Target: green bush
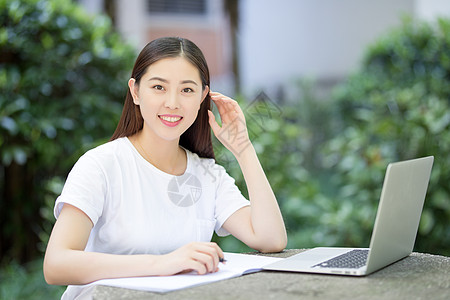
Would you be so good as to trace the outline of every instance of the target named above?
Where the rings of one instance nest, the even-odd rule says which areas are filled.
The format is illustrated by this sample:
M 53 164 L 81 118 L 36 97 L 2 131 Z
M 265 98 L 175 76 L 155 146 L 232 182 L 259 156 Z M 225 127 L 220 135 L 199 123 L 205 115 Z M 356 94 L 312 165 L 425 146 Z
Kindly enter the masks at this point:
M 0 270 L 0 299 L 10 300 L 11 299 L 19 299 L 23 300 L 30 299 L 60 299 L 65 289 L 65 286 L 59 286 L 49 285 L 45 282 L 42 270 L 43 259 L 38 259 L 21 266 L 15 262 L 11 263 Z
M 450 20 L 441 19 L 434 23 L 423 23 L 406 19 L 401 27 L 387 34 L 368 49 L 361 69 L 335 90 L 331 101 L 318 99 L 311 92 L 311 86 L 303 85 L 295 106 L 279 106 L 272 109 L 257 109 L 260 118 L 253 118 L 252 103 L 244 104 L 250 135 L 280 204 L 287 227 L 289 242 L 288 247 L 301 248 L 321 245 L 368 247 L 387 163 L 434 154 L 435 160 L 415 247 L 415 251 L 450 255 L 450 230 L 448 223 L 450 216 L 450 127 Z M 224 151 L 218 158 L 237 179 L 237 183 L 245 192 L 245 184 L 236 162 Z M 247 249 L 231 237 L 222 242 L 228 249 L 235 250 Z M 278 110 L 282 113 L 270 113 Z
M 30 0 L 24 1 L 2 0 L 0 4 L 0 188 L 2 192 L 0 204 L 0 254 L 2 258 L 13 257 L 23 262 L 36 256 L 36 245 L 43 232 L 43 226 L 49 227 L 41 213 L 48 214 L 44 207 L 46 195 L 51 195 L 53 201 L 61 186 L 58 182 L 63 180 L 82 151 L 109 138 L 117 124 L 126 90 L 126 80 L 135 55 L 134 50 L 125 44 L 113 30 L 108 17 L 90 16 L 68 0 Z
M 431 155 L 436 156 L 416 244 L 416 250 L 450 255 L 450 231 L 447 223 L 450 218 L 450 161 L 448 155 L 450 148 L 450 20 L 441 19 L 434 23 L 424 23 L 406 19 L 401 27 L 388 34 L 369 48 L 360 71 L 349 78 L 347 82 L 336 91 L 336 105 L 340 110 L 340 117 L 342 124 L 336 137 L 327 144 L 327 161 L 337 174 L 334 178 L 336 185 L 341 187 L 337 195 L 349 206 L 350 217 L 345 220 L 346 234 L 351 242 L 357 240 L 351 237 L 360 233 L 368 244 L 373 219 L 387 162 Z M 354 230 L 353 226 L 364 229 L 359 233 Z

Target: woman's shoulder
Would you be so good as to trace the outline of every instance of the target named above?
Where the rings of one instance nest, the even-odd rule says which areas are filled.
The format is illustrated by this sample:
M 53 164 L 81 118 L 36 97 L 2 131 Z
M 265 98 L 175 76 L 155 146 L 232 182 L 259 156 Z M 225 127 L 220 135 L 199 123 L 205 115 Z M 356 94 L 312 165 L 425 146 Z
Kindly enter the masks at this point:
M 207 158 L 201 157 L 199 155 L 188 150 L 186 150 L 188 157 L 191 166 L 192 172 L 205 175 L 213 178 L 213 182 L 215 182 L 217 178 L 222 178 L 225 173 L 227 173 L 224 167 L 217 163 L 215 159 L 211 158 Z
M 212 166 L 217 165 L 215 159 L 211 158 L 207 158 L 201 157 L 196 153 L 184 148 L 183 148 L 186 152 L 188 159 L 192 164 L 195 167 L 199 166 L 197 165 L 208 166 Z
M 93 155 L 99 155 L 103 154 L 116 153 L 117 151 L 122 149 L 126 147 L 127 142 L 127 138 L 126 137 L 122 137 L 117 139 L 100 144 L 92 148 L 86 152 L 86 154 Z
M 95 174 L 104 174 L 101 176 L 109 176 L 116 173 L 125 166 L 134 165 L 129 160 L 131 150 L 127 143 L 128 142 L 127 138 L 119 138 L 119 139 L 107 142 L 97 146 L 87 151 L 77 160 L 70 173 L 86 174 L 84 173 Z
M 126 137 L 121 138 L 101 144 L 91 149 L 84 153 L 80 159 L 89 159 L 101 164 L 107 164 L 116 158 L 124 156 L 124 152 L 125 153 L 130 151 L 129 147 L 127 144 L 128 141 Z

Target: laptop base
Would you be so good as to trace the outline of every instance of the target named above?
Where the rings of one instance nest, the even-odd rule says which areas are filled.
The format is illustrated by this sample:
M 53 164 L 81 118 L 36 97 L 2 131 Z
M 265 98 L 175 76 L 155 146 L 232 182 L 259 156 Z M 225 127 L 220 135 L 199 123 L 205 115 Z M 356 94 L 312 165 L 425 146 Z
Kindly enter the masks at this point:
M 287 259 L 276 262 L 263 267 L 264 270 L 283 271 L 293 272 L 312 273 L 331 274 L 357 276 L 363 276 L 367 275 L 365 266 L 357 269 L 353 268 L 331 268 L 315 266 L 329 259 L 346 253 L 356 249 L 361 249 L 368 250 L 368 248 L 355 248 L 317 247 L 292 256 Z

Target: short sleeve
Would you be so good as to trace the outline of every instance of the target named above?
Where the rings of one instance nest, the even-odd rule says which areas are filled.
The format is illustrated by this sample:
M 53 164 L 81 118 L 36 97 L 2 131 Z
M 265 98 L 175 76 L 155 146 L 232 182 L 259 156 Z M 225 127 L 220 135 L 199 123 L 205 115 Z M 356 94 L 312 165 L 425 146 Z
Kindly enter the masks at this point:
M 61 195 L 57 198 L 54 209 L 54 214 L 57 219 L 65 203 L 72 205 L 83 211 L 91 220 L 95 226 L 102 213 L 104 201 L 105 197 L 106 197 L 107 185 L 105 174 L 102 168 L 92 155 L 87 152 L 76 163 L 70 172 L 63 188 Z
M 231 234 L 222 227 L 226 220 L 235 212 L 241 208 L 250 205 L 250 203 L 242 194 L 236 185 L 234 180 L 226 171 L 223 167 L 216 164 L 214 167 L 217 174 L 217 178 L 219 178 L 218 185 L 216 191 L 216 200 L 215 217 L 217 221 L 215 228 L 216 233 L 220 236 L 225 236 Z

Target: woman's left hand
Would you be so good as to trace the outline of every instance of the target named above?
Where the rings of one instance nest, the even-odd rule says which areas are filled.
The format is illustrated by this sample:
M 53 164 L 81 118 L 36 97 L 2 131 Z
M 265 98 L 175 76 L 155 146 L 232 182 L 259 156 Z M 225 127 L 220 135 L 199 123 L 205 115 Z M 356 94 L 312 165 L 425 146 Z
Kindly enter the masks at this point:
M 287 239 L 286 232 L 282 216 L 275 196 L 272 190 L 262 167 L 259 161 L 255 150 L 250 141 L 244 115 L 241 109 L 236 101 L 219 93 L 210 92 L 211 98 L 218 108 L 222 123 L 222 127 L 217 123 L 213 113 L 209 110 L 209 122 L 215 135 L 224 146 L 231 151 L 236 158 L 242 171 L 246 183 L 251 205 L 242 208 L 233 213 L 223 224 L 223 228 L 251 247 L 262 252 L 278 252 L 286 247 Z
M 210 92 L 211 99 L 212 99 L 218 108 L 222 123 L 222 127 L 218 124 L 213 113 L 208 110 L 209 118 L 209 123 L 215 135 L 224 146 L 233 153 L 236 158 L 251 144 L 248 134 L 244 114 L 238 103 L 234 100 L 217 92 Z

